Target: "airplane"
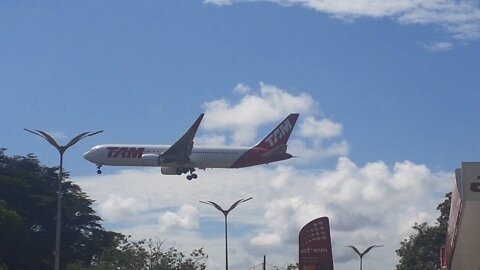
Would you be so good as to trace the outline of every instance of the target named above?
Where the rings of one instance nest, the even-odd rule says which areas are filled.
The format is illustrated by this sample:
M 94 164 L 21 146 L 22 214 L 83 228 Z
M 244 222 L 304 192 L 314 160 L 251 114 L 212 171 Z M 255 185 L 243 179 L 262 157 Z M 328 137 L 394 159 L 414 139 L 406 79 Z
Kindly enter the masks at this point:
M 97 166 L 97 173 L 102 174 L 101 168 L 103 165 L 112 166 L 152 166 L 161 167 L 161 173 L 165 175 L 177 175 L 188 174 L 186 178 L 190 180 L 197 178 L 197 174 L 194 173 L 196 169 L 217 168 L 240 168 L 254 166 L 289 159 L 293 157 L 291 154 L 287 153 L 287 142 L 297 120 L 299 116 L 296 112 L 289 115 L 259 143 L 252 147 L 228 147 L 194 146 L 194 138 L 198 128 L 204 116 L 203 112 L 182 137 L 172 145 L 145 145 L 137 144 L 133 145 L 121 144 L 113 144 L 99 145 L 92 148 L 84 154 L 84 158 Z

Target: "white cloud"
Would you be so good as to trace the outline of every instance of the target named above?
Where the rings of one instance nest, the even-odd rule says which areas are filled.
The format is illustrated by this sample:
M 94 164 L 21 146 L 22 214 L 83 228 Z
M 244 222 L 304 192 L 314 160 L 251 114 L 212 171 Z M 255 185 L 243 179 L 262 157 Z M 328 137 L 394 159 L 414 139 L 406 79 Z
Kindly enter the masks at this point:
M 309 142 L 302 140 L 292 139 L 289 143 L 289 152 L 298 157 L 291 162 L 306 164 L 308 164 L 318 160 L 320 160 L 331 157 L 340 156 L 344 156 L 348 154 L 350 149 L 350 146 L 347 141 L 343 140 L 336 142 L 331 143 L 325 146 L 322 143 L 322 141 L 315 141 Z
M 208 134 L 200 136 L 196 136 L 194 140 L 195 145 L 199 146 L 203 145 L 212 146 L 223 146 L 227 145 L 227 139 L 225 135 L 213 134 Z
M 204 3 L 222 5 L 243 2 L 270 2 L 286 6 L 299 5 L 320 12 L 330 14 L 335 17 L 350 20 L 361 17 L 381 18 L 386 17 L 403 24 L 412 24 L 431 25 L 439 27 L 456 39 L 465 40 L 474 40 L 480 38 L 480 9 L 478 1 L 464 0 L 457 1 L 453 0 L 384 0 L 380 1 L 376 0 L 236 0 L 214 1 L 204 1 Z
M 114 194 L 110 194 L 105 200 L 100 203 L 98 209 L 103 219 L 107 221 L 115 221 L 123 219 L 132 215 L 143 211 L 148 208 L 148 203 L 142 200 L 139 200 L 132 197 L 124 197 Z
M 204 3 L 218 5 L 218 6 L 231 5 L 232 3 L 232 1 L 230 0 L 204 0 Z
M 390 166 L 380 161 L 359 166 L 349 159 L 344 157 L 339 159 L 336 168 L 319 170 L 300 170 L 290 166 L 264 166 L 234 170 L 215 170 L 199 171 L 199 180 L 187 181 L 181 177 L 160 175 L 158 170 L 130 171 L 112 175 L 105 174 L 75 180 L 96 202 L 102 218 L 105 213 L 115 217 L 113 225 L 120 226 L 121 232 L 141 238 L 157 238 L 172 241 L 180 248 L 192 248 L 204 247 L 209 255 L 209 265 L 222 265 L 224 251 L 220 248 L 223 242 L 223 216 L 212 207 L 193 205 L 200 200 L 212 200 L 226 207 L 238 199 L 253 196 L 253 199 L 236 208 L 229 216 L 230 246 L 236 249 L 236 255 L 230 258 L 232 264 L 242 265 L 235 269 L 244 269 L 253 266 L 242 262 L 254 262 L 259 254 L 268 254 L 269 260 L 277 265 L 286 265 L 297 260 L 297 240 L 299 229 L 310 220 L 322 216 L 330 216 L 336 270 L 349 269 L 354 257 L 343 247 L 349 243 L 365 247 L 370 244 L 385 244 L 382 250 L 375 251 L 377 255 L 369 259 L 377 265 L 372 270 L 393 268 L 397 260 L 394 252 L 402 239 L 412 232 L 412 223 L 425 221 L 434 222 L 437 216 L 436 207 L 443 199 L 443 194 L 450 190 L 453 175 L 440 172 L 434 173 L 425 166 L 408 161 L 400 162 Z M 134 210 L 140 199 L 130 200 L 124 198 L 139 198 L 150 203 L 139 208 L 143 211 Z M 110 208 L 127 209 L 123 214 L 118 214 Z M 247 228 L 242 232 L 235 232 L 235 228 Z M 205 228 L 211 228 L 211 233 L 203 234 Z M 128 189 L 121 188 L 128 184 L 132 187 Z M 204 226 L 216 222 L 216 226 Z M 118 196 L 108 195 L 105 190 Z M 170 233 L 176 228 L 175 234 Z
M 443 200 L 442 195 L 448 191 L 453 175 L 441 173 L 434 174 L 425 166 L 406 161 L 398 163 L 391 168 L 382 162 L 373 162 L 360 167 L 347 158 L 340 158 L 335 170 L 326 170 L 319 174 L 297 171 L 289 172 L 288 187 L 288 191 L 278 195 L 279 199 L 267 204 L 264 216 L 266 223 L 249 242 L 255 251 L 257 246 L 270 246 L 274 250 L 283 247 L 295 248 L 299 229 L 310 220 L 322 216 L 330 216 L 334 246 L 334 256 L 339 263 L 353 258 L 345 255 L 342 249 L 346 244 L 357 243 L 365 245 L 377 243 L 384 244 L 386 249 L 392 254 L 399 246 L 400 241 L 412 231 L 411 227 L 414 222 L 433 222 L 438 214 L 434 212 L 437 205 Z M 396 262 L 396 257 L 389 254 L 388 265 L 376 269 L 392 268 Z
M 255 246 L 269 246 L 274 248 L 278 248 L 286 244 L 294 244 L 298 236 L 298 229 L 308 221 L 321 216 L 326 215 L 328 211 L 319 206 L 304 202 L 300 197 L 293 198 L 277 199 L 267 204 L 267 210 L 265 213 L 265 219 L 270 221 L 268 222 L 265 232 L 261 232 L 250 240 L 250 243 Z
M 249 91 L 236 91 L 240 94 L 244 94 L 238 103 L 233 103 L 227 100 L 223 99 L 206 102 L 203 106 L 205 109 L 206 115 L 201 127 L 209 131 L 228 131 L 231 135 L 231 143 L 237 145 L 251 145 L 255 142 L 257 129 L 262 125 L 269 123 L 275 123 L 281 120 L 289 114 L 294 112 L 301 113 L 313 112 L 315 105 L 311 96 L 304 93 L 297 95 L 293 95 L 275 86 L 261 83 L 259 93 L 252 93 Z M 243 84 L 242 88 L 249 87 Z
M 300 157 L 298 162 L 303 163 L 336 156 L 344 156 L 348 155 L 350 148 L 349 143 L 345 140 L 339 139 L 342 135 L 342 125 L 326 118 L 317 121 L 314 116 L 305 116 L 300 124 L 299 131 L 300 135 L 307 139 L 300 140 L 296 139 L 291 140 L 290 145 L 291 152 Z
M 251 88 L 249 86 L 242 83 L 240 83 L 234 88 L 234 92 L 236 92 L 240 94 L 247 94 L 251 92 Z
M 371 244 L 385 244 L 369 258 L 370 270 L 393 269 L 398 260 L 394 252 L 403 238 L 412 233 L 413 222 L 434 222 L 438 215 L 435 211 L 437 205 L 444 199 L 443 195 L 450 190 L 453 177 L 452 173 L 432 172 L 427 166 L 409 161 L 402 161 L 391 165 L 378 161 L 360 165 L 344 155 L 348 154 L 349 145 L 342 137 L 342 124 L 326 118 L 318 119 L 314 116 L 316 103 L 311 96 L 304 94 L 296 95 L 272 85 L 261 84 L 260 91 L 236 92 L 241 95 L 240 101 L 217 100 L 206 103 L 207 113 L 210 122 L 205 137 L 223 143 L 222 134 L 243 129 L 256 133 L 260 126 L 279 120 L 293 110 L 302 112 L 298 130 L 294 130 L 288 151 L 296 154 L 301 153 L 301 157 L 292 162 L 284 162 L 241 169 L 219 169 L 198 171 L 199 179 L 187 182 L 183 177 L 161 175 L 158 168 L 122 170 L 114 174 L 108 174 L 109 169 L 105 168 L 104 174 L 74 179 L 96 202 L 95 208 L 106 221 L 105 228 L 131 235 L 136 239 L 149 238 L 166 239 L 182 250 L 191 250 L 203 246 L 209 255 L 209 269 L 216 269 L 223 264 L 223 215 L 211 207 L 200 205 L 198 201 L 212 200 L 225 207 L 239 199 L 253 196 L 251 200 L 238 207 L 228 216 L 229 226 L 230 263 L 232 269 L 247 269 L 260 259 L 258 254 L 267 254 L 270 262 L 283 267 L 297 260 L 298 248 L 297 239 L 300 228 L 310 220 L 322 216 L 330 217 L 334 252 L 335 268 L 339 270 L 351 269 L 357 265 L 356 257 L 344 247 L 350 243 L 364 248 Z M 295 167 L 297 160 L 313 161 L 327 157 L 338 157 L 336 167 L 329 168 L 310 167 L 306 170 Z
M 313 115 L 317 110 L 316 103 L 311 96 L 304 93 L 296 95 L 290 94 L 289 91 L 270 84 L 261 83 L 258 92 L 253 91 L 248 85 L 240 83 L 233 90 L 242 96 L 239 101 L 232 101 L 224 99 L 216 100 L 205 103 L 206 115 L 202 126 L 208 133 L 197 138 L 195 144 L 200 145 L 222 145 L 229 144 L 245 146 L 252 145 L 262 138 L 256 137 L 259 129 L 267 124 L 273 129 L 278 122 L 290 113 L 296 112 L 300 113 L 298 127 L 292 132 L 292 137 L 303 136 L 302 140 L 292 138 L 289 142 L 289 152 L 302 158 L 293 161 L 299 163 L 308 163 L 324 158 L 347 155 L 350 147 L 347 141 L 342 138 L 342 125 L 327 118 L 317 120 Z M 237 89 L 248 89 L 248 91 L 241 91 Z M 233 139 L 228 140 L 228 136 Z
M 335 137 L 341 135 L 342 131 L 342 125 L 334 122 L 328 119 L 324 119 L 317 121 L 314 117 L 310 116 L 306 117 L 300 127 L 300 131 L 302 135 L 306 137 L 310 137 L 319 140 Z
M 179 230 L 180 229 L 193 230 L 198 229 L 199 225 L 199 212 L 197 208 L 193 206 L 189 205 L 184 205 L 176 212 L 168 211 L 163 214 L 159 217 L 159 223 L 161 226 L 163 231 Z
M 432 52 L 436 52 L 447 51 L 453 49 L 454 45 L 453 43 L 449 42 L 435 42 L 427 44 L 423 43 L 421 44 L 426 50 Z

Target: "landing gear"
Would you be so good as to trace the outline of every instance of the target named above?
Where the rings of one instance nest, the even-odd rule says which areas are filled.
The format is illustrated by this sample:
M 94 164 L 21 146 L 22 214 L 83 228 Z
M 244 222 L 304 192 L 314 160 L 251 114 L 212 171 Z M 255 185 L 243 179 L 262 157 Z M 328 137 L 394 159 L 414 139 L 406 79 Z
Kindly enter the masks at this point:
M 97 165 L 97 170 L 98 168 L 97 173 L 97 174 L 101 174 L 102 173 L 101 169 L 102 165 Z
M 187 177 L 187 180 L 197 179 L 198 175 L 197 177 L 197 174 L 190 174 L 192 175 L 187 175 L 186 179 Z
M 194 173 L 195 169 L 195 168 L 182 167 L 178 167 L 176 168 L 172 168 L 173 171 L 170 173 L 170 171 L 166 172 L 168 173 L 163 172 L 164 168 L 162 168 L 162 173 L 167 174 L 177 174 L 178 175 L 187 174 L 186 179 L 189 180 L 196 179 L 198 178 L 197 174 Z
M 192 168 L 188 171 L 190 171 L 190 174 L 186 177 L 189 181 L 193 179 L 197 179 L 198 175 L 197 177 L 197 174 L 194 173 L 195 169 Z
M 187 168 L 177 168 L 176 173 L 178 175 L 185 174 L 189 172 L 191 170 Z

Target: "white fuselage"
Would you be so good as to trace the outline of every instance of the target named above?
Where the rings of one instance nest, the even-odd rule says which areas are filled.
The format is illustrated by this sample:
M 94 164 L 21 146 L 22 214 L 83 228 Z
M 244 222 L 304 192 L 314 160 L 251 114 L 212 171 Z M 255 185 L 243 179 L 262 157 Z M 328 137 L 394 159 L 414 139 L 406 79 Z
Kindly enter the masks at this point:
M 211 147 L 199 146 L 193 147 L 189 162 L 184 164 L 172 163 L 158 163 L 158 159 L 154 162 L 149 162 L 157 158 L 171 146 L 167 145 L 136 145 L 117 144 L 113 145 L 100 145 L 93 148 L 84 155 L 86 159 L 98 165 L 121 166 L 140 166 L 183 167 L 208 168 L 232 168 L 236 161 L 252 148 L 246 147 Z
M 291 113 L 270 132 L 266 137 L 253 147 L 221 147 L 199 146 L 194 146 L 194 137 L 204 115 L 203 112 L 188 130 L 172 145 L 145 145 L 137 144 L 131 145 L 123 144 L 101 145 L 94 147 L 84 154 L 85 159 L 97 165 L 97 173 L 101 173 L 100 169 L 103 165 L 114 166 L 153 166 L 162 167 L 161 172 L 167 175 L 190 173 L 187 177 L 188 180 L 197 178 L 197 175 L 193 173 L 195 169 L 218 168 L 238 168 L 247 167 L 289 159 L 293 156 L 287 152 L 287 141 L 300 114 Z

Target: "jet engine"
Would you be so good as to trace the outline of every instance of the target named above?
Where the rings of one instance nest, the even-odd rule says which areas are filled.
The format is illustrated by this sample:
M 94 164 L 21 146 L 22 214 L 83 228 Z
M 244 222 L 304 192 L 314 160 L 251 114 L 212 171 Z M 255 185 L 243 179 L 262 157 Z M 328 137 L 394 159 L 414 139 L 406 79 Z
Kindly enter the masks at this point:
M 142 161 L 142 165 L 145 166 L 159 166 L 160 164 L 160 156 L 157 154 L 143 154 L 141 157 Z
M 178 168 L 172 167 L 162 167 L 161 169 L 161 173 L 165 175 L 178 175 L 180 174 L 178 170 Z

